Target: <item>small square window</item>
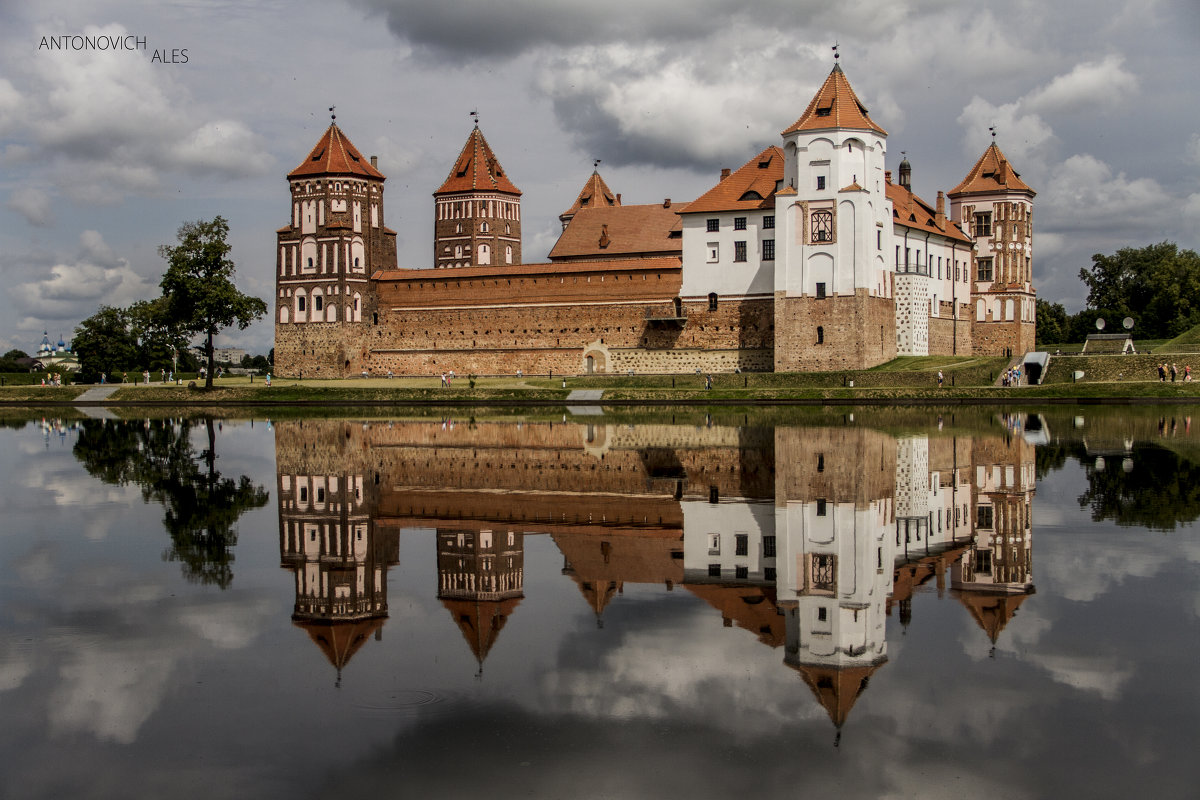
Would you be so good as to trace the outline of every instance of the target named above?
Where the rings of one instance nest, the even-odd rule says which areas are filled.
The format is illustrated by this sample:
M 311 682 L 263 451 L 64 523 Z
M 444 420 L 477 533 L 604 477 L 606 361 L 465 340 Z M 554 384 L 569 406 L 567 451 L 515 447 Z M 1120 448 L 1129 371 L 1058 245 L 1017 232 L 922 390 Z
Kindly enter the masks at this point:
M 824 299 L 827 297 L 826 288 L 826 284 L 823 282 L 818 282 L 816 285 L 816 299 Z
M 745 580 L 749 578 L 748 571 L 748 567 L 744 566 L 735 566 L 735 579 L 741 580 Z
M 734 229 L 739 231 L 746 230 L 747 224 L 747 217 L 734 217 Z
M 708 564 L 708 575 L 711 577 L 720 577 L 721 573 L 721 566 L 718 562 L 717 564 Z
M 708 263 L 716 263 L 719 259 L 719 246 L 717 242 L 709 242 L 707 246 L 708 252 L 708 257 L 707 259 Z
M 763 223 L 762 225 L 763 229 L 775 229 L 775 215 L 765 215 L 763 219 Z
M 707 232 L 717 232 L 719 229 L 719 219 L 713 219 L 709 218 L 711 219 L 707 219 Z

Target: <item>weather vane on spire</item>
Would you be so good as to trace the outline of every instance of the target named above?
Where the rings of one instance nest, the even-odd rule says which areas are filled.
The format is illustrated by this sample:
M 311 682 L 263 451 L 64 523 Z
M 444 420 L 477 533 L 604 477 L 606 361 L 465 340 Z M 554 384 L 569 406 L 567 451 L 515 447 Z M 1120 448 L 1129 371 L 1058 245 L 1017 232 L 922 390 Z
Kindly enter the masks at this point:
M 330 105 L 329 110 L 331 114 L 331 121 L 335 121 L 336 120 L 336 116 L 335 111 L 336 106 L 331 106 Z
M 471 111 L 469 115 L 473 119 L 475 127 L 478 128 L 479 122 L 479 114 L 477 109 Z
M 994 144 L 997 135 L 995 126 L 990 126 L 989 129 Z
M 839 44 L 836 40 L 835 43 L 832 47 L 834 53 L 835 63 L 837 62 L 840 57 Z
M 593 163 L 594 171 L 597 171 L 598 169 L 599 164 L 601 163 L 601 159 L 597 158 L 595 158 Z

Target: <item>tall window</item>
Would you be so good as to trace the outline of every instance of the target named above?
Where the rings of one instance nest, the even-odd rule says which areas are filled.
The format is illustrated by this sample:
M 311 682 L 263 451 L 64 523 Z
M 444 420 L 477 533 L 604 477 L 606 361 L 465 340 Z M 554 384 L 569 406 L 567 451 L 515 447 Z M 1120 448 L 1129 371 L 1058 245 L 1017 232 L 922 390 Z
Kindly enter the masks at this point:
M 816 299 L 825 299 L 827 295 L 826 292 L 826 283 L 822 282 L 818 282 L 816 285 Z
M 826 186 L 826 177 L 822 175 L 823 176 L 817 176 L 816 181 L 817 185 L 816 186 L 817 190 L 824 190 Z
M 992 217 L 991 212 L 974 213 L 974 229 L 976 238 L 991 236 L 992 232 Z
M 768 239 L 762 241 L 762 257 L 764 261 L 770 261 L 775 259 L 775 239 Z
M 817 326 L 817 344 L 824 344 L 824 333 L 823 326 Z
M 981 258 L 977 259 L 977 281 L 993 281 L 993 258 Z
M 743 262 L 747 261 L 747 243 L 744 241 L 736 241 L 734 244 L 735 251 L 734 252 L 734 262 Z
M 825 243 L 833 241 L 833 212 L 829 210 L 819 210 L 813 212 L 811 218 L 812 231 L 811 240 L 814 243 Z
M 708 296 L 708 305 L 709 311 L 716 311 L 718 307 L 718 295 L 715 293 L 710 293 Z
M 715 232 L 719 230 L 719 219 L 707 219 L 707 232 Z

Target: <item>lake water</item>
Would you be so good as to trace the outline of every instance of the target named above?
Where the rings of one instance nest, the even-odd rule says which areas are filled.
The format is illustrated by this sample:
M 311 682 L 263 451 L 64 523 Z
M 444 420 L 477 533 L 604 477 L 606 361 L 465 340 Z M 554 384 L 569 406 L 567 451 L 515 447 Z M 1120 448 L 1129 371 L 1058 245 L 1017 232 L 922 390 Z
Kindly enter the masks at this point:
M 0 429 L 0 512 L 0 798 L 431 797 L 643 798 L 816 797 L 1196 798 L 1200 733 L 1200 536 L 1200 407 L 1027 412 L 876 410 L 610 416 L 290 418 L 14 419 Z

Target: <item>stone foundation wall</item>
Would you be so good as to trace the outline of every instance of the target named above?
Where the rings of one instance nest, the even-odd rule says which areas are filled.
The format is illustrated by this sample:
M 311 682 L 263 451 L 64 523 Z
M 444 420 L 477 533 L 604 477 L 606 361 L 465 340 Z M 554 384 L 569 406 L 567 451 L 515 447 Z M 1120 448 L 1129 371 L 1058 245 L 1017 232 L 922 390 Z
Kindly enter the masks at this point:
M 929 355 L 973 355 L 972 321 L 969 316 L 970 312 L 970 304 L 959 304 L 959 319 L 954 319 L 954 304 L 950 302 L 939 302 L 939 317 L 931 317 L 928 324 L 929 338 Z
M 981 355 L 1003 355 L 1009 352 L 1016 355 L 1035 350 L 1035 323 L 1014 321 L 1010 322 L 978 322 L 974 323 L 973 335 L 974 352 Z
M 774 369 L 781 372 L 800 371 L 831 371 L 841 369 L 865 369 L 896 357 L 896 319 L 894 302 L 890 299 L 869 296 L 866 290 L 859 290 L 852 296 L 834 296 L 821 299 L 810 297 L 787 297 L 781 292 L 776 292 L 775 305 Z

